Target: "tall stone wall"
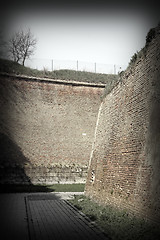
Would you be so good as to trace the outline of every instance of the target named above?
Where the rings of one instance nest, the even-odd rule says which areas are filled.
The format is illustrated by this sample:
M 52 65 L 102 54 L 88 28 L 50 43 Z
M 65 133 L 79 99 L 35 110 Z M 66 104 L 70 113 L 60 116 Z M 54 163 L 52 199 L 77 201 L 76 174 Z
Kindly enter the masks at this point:
M 100 97 L 104 89 L 104 85 L 70 82 L 57 80 L 37 79 L 17 76 L 8 76 L 5 74 L 0 74 L 0 137 L 1 141 L 0 154 L 0 171 L 1 183 L 56 183 L 85 182 L 87 173 L 89 159 L 99 105 L 101 100 Z
M 128 209 L 128 211 L 133 212 L 139 216 L 142 216 L 156 221 L 160 220 L 160 37 L 159 30 L 157 30 L 156 36 L 148 46 L 145 55 L 138 59 L 134 66 L 130 67 L 123 75 L 121 80 L 117 86 L 104 99 L 100 107 L 95 135 L 95 138 L 91 155 L 90 163 L 85 192 L 86 195 L 92 198 L 101 204 L 110 204 L 116 207 Z

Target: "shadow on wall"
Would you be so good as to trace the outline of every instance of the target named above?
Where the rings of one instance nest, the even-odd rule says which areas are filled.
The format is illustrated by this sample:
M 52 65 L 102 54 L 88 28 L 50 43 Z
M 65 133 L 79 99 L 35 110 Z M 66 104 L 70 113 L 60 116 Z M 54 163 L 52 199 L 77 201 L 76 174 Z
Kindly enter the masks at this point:
M 151 192 L 151 200 L 154 212 L 153 210 L 153 214 L 155 215 L 158 215 L 160 219 L 160 100 L 159 102 L 155 100 L 154 101 L 154 102 L 151 113 L 150 120 L 148 137 L 146 146 L 147 158 L 146 160 L 148 165 L 151 165 L 152 169 L 152 173 Z
M 1 141 L 0 148 L 0 183 L 3 184 L 21 184 L 19 183 L 27 184 L 31 184 L 29 177 L 26 176 L 25 172 L 24 167 L 27 162 L 29 162 L 27 158 L 25 157 L 21 151 L 21 150 L 14 141 L 10 139 L 6 134 L 2 133 L 0 133 L 0 143 Z
M 24 167 L 25 167 L 25 164 L 29 163 L 29 161 L 23 154 L 20 148 L 10 137 L 3 133 L 0 133 L 0 185 L 0 192 L 50 192 L 54 190 L 52 189 L 47 188 L 47 186 L 35 186 L 31 183 L 30 178 L 26 175 Z

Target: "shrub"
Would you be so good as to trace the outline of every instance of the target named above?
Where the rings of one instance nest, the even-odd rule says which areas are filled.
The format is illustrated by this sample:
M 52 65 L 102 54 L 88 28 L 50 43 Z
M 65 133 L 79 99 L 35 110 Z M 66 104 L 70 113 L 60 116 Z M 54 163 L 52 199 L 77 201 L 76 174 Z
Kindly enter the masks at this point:
M 131 58 L 129 65 L 134 64 L 136 61 L 138 57 L 138 53 L 135 53 Z
M 151 42 L 154 37 L 155 39 L 156 32 L 155 28 L 154 28 L 150 29 L 150 30 L 147 35 L 146 38 L 146 45 L 147 45 Z

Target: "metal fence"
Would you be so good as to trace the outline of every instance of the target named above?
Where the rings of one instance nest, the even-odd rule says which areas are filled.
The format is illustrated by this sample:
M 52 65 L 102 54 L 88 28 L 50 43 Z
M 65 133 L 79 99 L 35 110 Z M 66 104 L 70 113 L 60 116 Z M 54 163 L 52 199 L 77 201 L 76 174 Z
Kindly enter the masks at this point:
M 25 63 L 25 66 L 35 69 L 40 70 L 45 70 L 50 71 L 66 69 L 80 71 L 90 72 L 99 73 L 112 74 L 116 74 L 121 71 L 126 69 L 127 65 L 110 64 L 106 64 L 98 63 L 94 62 L 94 63 L 76 60 L 77 61 L 69 60 L 63 60 L 47 59 L 33 58 L 31 59 L 27 59 Z

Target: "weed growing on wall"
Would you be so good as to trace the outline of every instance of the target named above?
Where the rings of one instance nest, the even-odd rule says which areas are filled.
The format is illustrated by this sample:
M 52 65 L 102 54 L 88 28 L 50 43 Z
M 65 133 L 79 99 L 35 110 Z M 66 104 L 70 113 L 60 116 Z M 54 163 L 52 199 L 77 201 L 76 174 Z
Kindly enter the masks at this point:
M 148 45 L 152 40 L 153 39 L 155 38 L 156 34 L 156 30 L 157 29 L 154 28 L 150 29 L 150 30 L 147 35 L 146 38 L 146 45 Z
M 146 43 L 144 47 L 139 51 L 132 56 L 130 60 L 128 68 L 129 67 L 130 67 L 134 65 L 137 61 L 143 57 L 147 56 L 146 55 L 146 54 L 148 47 L 152 41 L 156 36 L 157 33 L 158 35 L 159 31 L 160 25 L 159 23 L 158 27 L 150 29 L 146 37 Z
M 116 87 L 121 80 L 120 73 L 119 76 L 115 79 L 110 79 L 105 86 L 104 92 L 101 98 L 102 102 L 104 98 Z

